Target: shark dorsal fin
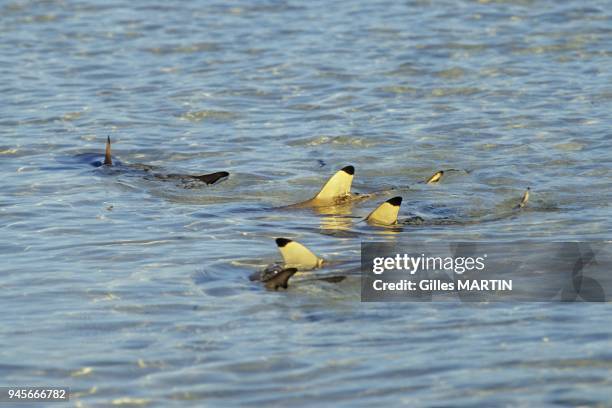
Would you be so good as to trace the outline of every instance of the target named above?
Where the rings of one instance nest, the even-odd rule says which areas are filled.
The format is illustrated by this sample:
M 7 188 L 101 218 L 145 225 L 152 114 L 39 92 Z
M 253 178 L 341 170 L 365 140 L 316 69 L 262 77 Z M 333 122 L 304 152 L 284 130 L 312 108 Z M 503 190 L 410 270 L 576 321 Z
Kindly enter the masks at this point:
M 428 180 L 427 178 L 426 184 L 431 184 L 438 183 L 442 178 L 444 174 L 444 171 L 442 170 L 435 172 Z
M 337 198 L 346 196 L 350 193 L 354 172 L 354 166 L 346 166 L 334 174 L 326 183 L 319 192 L 313 199 L 319 201 L 332 201 Z
M 272 290 L 278 290 L 278 288 L 282 288 L 286 289 L 288 286 L 288 282 L 291 277 L 297 272 L 297 268 L 286 268 L 281 271 L 269 280 L 265 282 L 265 288 Z
M 402 200 L 402 197 L 398 196 L 399 197 L 394 197 L 384 202 L 368 215 L 369 216 L 365 219 L 369 222 L 377 224 L 386 225 L 392 225 L 397 222 L 397 218 Z
M 111 145 L 110 136 L 107 136 L 106 148 L 105 153 L 104 165 L 108 165 L 110 166 L 112 165 L 111 150 Z
M 193 178 L 201 181 L 205 183 L 210 185 L 215 183 L 221 179 L 229 176 L 229 173 L 225 171 L 220 171 L 222 172 L 216 172 L 214 173 L 195 176 L 190 176 Z
M 295 267 L 302 270 L 313 269 L 319 267 L 323 264 L 323 260 L 314 255 L 310 250 L 298 242 L 283 238 L 277 238 L 276 243 L 285 263 L 285 267 Z

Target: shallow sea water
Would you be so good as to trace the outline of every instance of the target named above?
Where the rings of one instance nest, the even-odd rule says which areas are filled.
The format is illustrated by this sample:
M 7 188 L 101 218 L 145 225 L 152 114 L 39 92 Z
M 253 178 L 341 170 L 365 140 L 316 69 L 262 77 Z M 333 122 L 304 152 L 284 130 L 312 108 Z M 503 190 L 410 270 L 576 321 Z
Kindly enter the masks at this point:
M 320 1 L 205 2 L 51 1 L 4 1 L 0 7 L 0 180 L 1 325 L 0 378 L 2 385 L 71 386 L 71 406 L 277 406 L 333 403 L 342 406 L 402 405 L 411 406 L 605 406 L 612 400 L 612 329 L 608 304 L 423 304 L 361 303 L 358 276 L 337 284 L 296 281 L 287 291 L 269 292 L 247 279 L 250 273 L 280 259 L 273 238 L 295 238 L 328 260 L 337 261 L 325 272 L 340 273 L 358 270 L 360 242 L 382 240 L 609 240 L 611 211 L 612 5 L 610 1 Z M 384 191 L 379 197 L 338 211 L 284 210 L 276 208 L 310 198 L 330 175 L 347 164 L 356 166 L 355 192 Z M 113 171 L 89 165 L 102 157 L 106 136 L 112 137 L 115 158 L 127 164 L 147 163 L 175 172 L 204 173 L 226 169 L 232 175 L 219 185 L 192 188 L 148 178 L 137 171 Z M 399 194 L 404 197 L 401 214 L 470 221 L 464 225 L 417 225 L 385 230 L 357 222 L 381 200 Z M 418 184 L 438 169 L 470 170 L 449 173 L 440 185 Z M 527 186 L 532 188 L 532 202 L 523 212 L 510 212 Z

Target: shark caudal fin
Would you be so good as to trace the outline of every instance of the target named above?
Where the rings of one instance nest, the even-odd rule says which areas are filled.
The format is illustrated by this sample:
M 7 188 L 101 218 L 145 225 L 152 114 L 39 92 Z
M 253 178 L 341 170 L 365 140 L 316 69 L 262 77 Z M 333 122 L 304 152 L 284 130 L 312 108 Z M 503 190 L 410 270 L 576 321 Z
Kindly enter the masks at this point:
M 110 136 L 107 136 L 106 148 L 105 153 L 105 158 L 103 164 L 106 165 L 110 166 L 112 165 L 111 150 L 111 145 Z
M 285 263 L 285 266 L 290 267 L 295 267 L 304 270 L 318 268 L 323 264 L 323 260 L 314 255 L 308 248 L 297 242 L 284 238 L 277 238 L 276 243 Z
M 528 186 L 523 195 L 520 203 L 518 204 L 516 208 L 524 208 L 526 205 L 529 199 L 530 191 L 530 186 L 529 188 Z
M 384 202 L 373 211 L 366 217 L 366 221 L 370 223 L 378 224 L 383 225 L 392 225 L 397 223 L 397 218 L 402 200 L 402 197 L 398 196 L 390 199 Z
M 202 175 L 196 176 L 192 176 L 193 178 L 201 181 L 205 183 L 210 185 L 215 183 L 221 179 L 229 176 L 229 173 L 225 171 L 220 171 L 222 172 L 217 172 L 209 174 Z
M 273 277 L 265 282 L 265 288 L 272 290 L 277 290 L 280 288 L 287 289 L 289 280 L 298 270 L 295 268 L 286 268 L 279 272 Z
M 442 178 L 444 174 L 444 171 L 442 170 L 435 172 L 428 180 L 427 178 L 426 184 L 431 184 L 438 183 Z
M 346 166 L 334 174 L 326 183 L 317 195 L 312 200 L 325 202 L 328 201 L 333 201 L 337 198 L 346 196 L 350 193 L 354 172 L 354 166 Z

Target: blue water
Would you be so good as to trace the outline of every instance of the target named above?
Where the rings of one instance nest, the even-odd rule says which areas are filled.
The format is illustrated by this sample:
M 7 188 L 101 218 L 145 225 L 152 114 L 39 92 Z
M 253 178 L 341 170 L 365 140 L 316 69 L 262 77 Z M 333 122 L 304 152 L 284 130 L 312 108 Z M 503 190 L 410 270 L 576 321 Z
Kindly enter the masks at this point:
M 612 398 L 612 329 L 609 306 L 592 304 L 361 304 L 358 278 L 336 284 L 295 281 L 288 291 L 269 292 L 247 278 L 250 273 L 280 259 L 273 238 L 295 238 L 332 263 L 324 273 L 340 273 L 358 268 L 362 240 L 485 240 L 498 242 L 529 238 L 547 241 L 611 239 L 612 1 L 356 1 L 352 2 L 74 1 L 3 1 L 0 6 L 0 246 L 1 266 L 0 384 L 70 386 L 73 392 L 70 406 L 277 406 L 333 403 L 349 407 L 379 404 L 417 406 L 607 406 Z M 275 209 L 311 197 L 331 174 L 348 163 L 356 166 L 355 192 L 388 191 L 376 200 L 360 203 L 340 212 Z M 170 172 L 200 174 L 227 169 L 232 175 L 219 185 L 189 187 L 144 176 L 136 169 L 115 172 L 89 165 L 102 158 L 105 138 L 112 137 L 115 158 L 127 165 L 142 163 L 159 166 Z M 405 197 L 400 216 L 469 220 L 465 225 L 415 225 L 391 230 L 354 222 L 369 213 L 380 199 L 398 194 Z M 533 189 L 528 208 L 505 217 L 527 186 Z M 438 169 L 470 170 L 448 173 L 440 185 L 417 184 Z

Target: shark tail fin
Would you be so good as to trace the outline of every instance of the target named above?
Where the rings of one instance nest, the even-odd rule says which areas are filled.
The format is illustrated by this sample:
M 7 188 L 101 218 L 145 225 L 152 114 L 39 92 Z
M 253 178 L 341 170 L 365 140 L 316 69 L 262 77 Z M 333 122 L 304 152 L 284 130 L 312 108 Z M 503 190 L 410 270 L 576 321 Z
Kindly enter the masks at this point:
M 285 266 L 290 267 L 296 267 L 300 269 L 312 269 L 320 267 L 323 263 L 323 259 L 319 258 L 307 248 L 298 242 L 283 238 L 277 238 L 276 243 L 285 263 Z
M 198 176 L 194 176 L 192 177 L 203 182 L 210 185 L 215 183 L 221 179 L 229 176 L 229 173 L 225 171 L 220 171 L 222 172 L 217 172 L 209 174 L 200 175 Z
M 330 178 L 328 180 L 317 195 L 312 199 L 316 200 L 327 201 L 332 201 L 337 198 L 345 196 L 350 193 L 353 178 L 355 169 L 350 165 L 343 168 L 337 172 Z
M 369 222 L 377 224 L 386 225 L 392 225 L 397 223 L 397 218 L 402 200 L 402 197 L 398 196 L 390 199 L 384 202 L 368 215 L 366 219 Z
M 444 170 L 440 170 L 435 173 L 428 179 L 427 178 L 426 184 L 431 184 L 438 183 L 442 178 L 444 174 Z
M 297 268 L 286 268 L 281 271 L 272 278 L 265 282 L 265 288 L 272 290 L 277 290 L 280 288 L 287 289 L 289 279 L 297 272 Z
M 111 166 L 112 164 L 111 149 L 111 145 L 110 136 L 107 136 L 106 146 L 105 153 L 105 158 L 103 164 L 106 165 Z

